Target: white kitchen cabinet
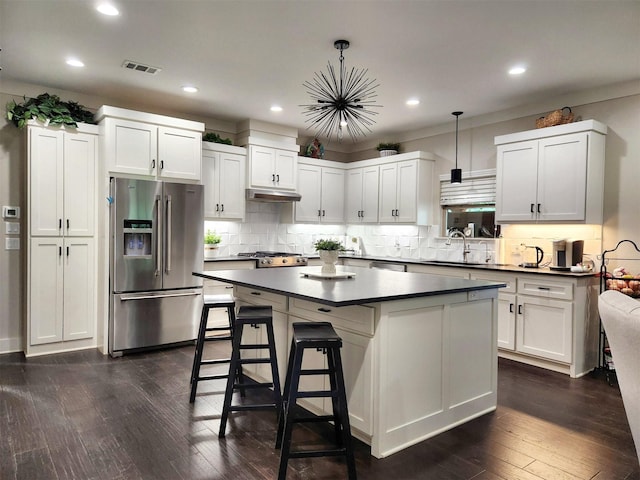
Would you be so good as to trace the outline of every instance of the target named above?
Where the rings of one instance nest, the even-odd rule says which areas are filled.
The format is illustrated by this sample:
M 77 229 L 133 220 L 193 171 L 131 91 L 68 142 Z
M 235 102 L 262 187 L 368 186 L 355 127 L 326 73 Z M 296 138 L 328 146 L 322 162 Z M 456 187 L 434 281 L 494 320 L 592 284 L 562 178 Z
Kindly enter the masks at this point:
M 29 267 L 28 307 L 29 325 L 29 342 L 30 346 L 76 340 L 89 339 L 94 336 L 95 310 L 95 262 L 94 239 L 87 237 L 32 237 L 30 242 Z
M 380 223 L 410 223 L 427 224 L 434 221 L 433 207 L 434 203 L 434 162 L 423 160 L 408 160 L 393 163 L 380 165 L 379 194 L 379 210 L 378 217 Z
M 343 169 L 322 166 L 300 162 L 298 169 L 298 191 L 301 195 L 301 200 L 295 204 L 295 221 L 300 222 L 344 223 L 344 216 L 345 174 Z
M 573 377 L 581 376 L 597 366 L 598 326 L 597 300 L 597 280 L 594 276 L 575 277 L 556 275 L 552 276 L 483 271 L 479 269 L 471 269 L 470 279 L 505 282 L 508 286 L 499 290 L 498 301 L 498 340 L 499 356 L 568 374 Z
M 27 209 L 26 256 L 27 260 L 26 281 L 26 321 L 25 354 L 29 356 L 95 346 L 97 264 L 95 248 L 96 186 L 96 168 L 98 145 L 98 126 L 81 124 L 73 130 L 60 127 L 46 127 L 31 121 L 27 128 Z
M 497 174 L 496 221 L 504 223 L 519 222 L 555 222 L 602 223 L 604 163 L 604 139 L 607 127 L 593 120 L 496 137 L 497 153 Z
M 95 174 L 97 155 L 97 135 L 35 126 L 29 126 L 28 134 L 30 194 L 29 203 L 30 234 L 41 236 L 92 236 L 94 232 L 95 216 Z
M 249 146 L 248 184 L 254 188 L 273 188 L 296 191 L 297 167 L 297 152 L 293 150 L 281 149 L 268 146 L 254 145 Z
M 379 174 L 380 166 L 374 166 L 350 169 L 346 171 L 346 179 L 345 210 L 347 223 L 376 223 L 378 219 Z
M 203 142 L 202 161 L 202 182 L 204 186 L 204 219 L 243 220 L 245 213 L 245 175 L 246 149 L 237 147 L 207 142 Z
M 103 153 L 108 173 L 130 175 L 150 179 L 200 181 L 201 177 L 202 135 L 204 124 L 190 121 L 107 106 L 102 106 L 96 115 L 103 139 Z

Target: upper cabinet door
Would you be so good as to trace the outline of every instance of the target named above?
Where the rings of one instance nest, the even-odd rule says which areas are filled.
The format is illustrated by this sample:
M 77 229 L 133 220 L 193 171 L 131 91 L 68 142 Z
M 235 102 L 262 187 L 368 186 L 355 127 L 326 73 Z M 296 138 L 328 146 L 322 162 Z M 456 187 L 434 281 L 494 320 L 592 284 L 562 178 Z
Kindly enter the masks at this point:
M 220 216 L 223 218 L 243 219 L 245 212 L 245 155 L 225 153 L 219 153 L 219 186 Z
M 418 179 L 418 161 L 405 161 L 398 163 L 397 210 L 395 216 L 396 222 L 411 223 L 416 222 L 416 215 Z
M 95 175 L 96 153 L 96 137 L 92 135 L 72 133 L 66 133 L 64 144 L 64 217 L 63 230 L 65 236 L 90 236 L 94 235 L 95 201 Z
M 361 221 L 369 223 L 376 223 L 378 219 L 379 189 L 379 169 L 378 165 L 373 167 L 366 167 L 362 169 L 363 173 L 362 178 L 362 202 Z
M 274 149 L 268 147 L 254 146 L 250 146 L 250 169 L 249 173 L 250 185 L 253 187 L 258 187 L 273 188 L 275 181 L 275 153 Z
M 322 211 L 321 220 L 324 223 L 344 223 L 344 205 L 345 183 L 345 175 L 344 170 L 332 168 L 322 168 L 322 180 L 321 207 Z
M 346 221 L 350 223 L 362 222 L 362 213 L 363 207 L 362 203 L 363 195 L 363 168 L 349 169 L 346 173 L 345 206 Z M 377 177 L 376 179 L 376 190 L 377 188 Z
M 158 162 L 157 147 L 158 143 L 157 138 L 158 127 L 153 125 L 114 118 L 105 118 L 105 138 L 106 146 L 105 150 L 110 172 L 149 176 L 155 176 Z
M 201 177 L 202 135 L 200 132 L 164 127 L 158 127 L 158 176 L 163 179 L 179 179 L 199 181 Z
M 321 195 L 322 189 L 321 185 L 322 179 L 322 168 L 317 166 L 301 164 L 298 169 L 298 183 L 301 200 L 295 204 L 295 220 L 302 222 L 316 222 L 321 220 Z
M 276 150 L 275 155 L 275 165 L 276 185 L 278 188 L 292 190 L 296 190 L 297 166 L 297 153 L 283 150 Z
M 577 133 L 572 135 L 568 135 L 539 140 L 538 185 L 537 197 L 540 208 L 538 219 L 548 221 L 556 220 L 560 221 L 585 220 L 585 211 L 587 176 L 587 133 Z
M 389 164 L 380 166 L 379 199 L 379 221 L 382 223 L 391 223 L 395 222 L 395 215 L 397 207 L 397 168 L 396 164 Z
M 537 214 L 538 151 L 538 140 L 530 141 L 498 146 L 497 151 L 496 219 L 499 222 L 522 221 L 534 221 Z
M 59 236 L 63 234 L 64 201 L 63 190 L 64 160 L 64 131 L 29 127 L 29 157 L 30 199 L 29 204 L 30 234 L 40 236 Z

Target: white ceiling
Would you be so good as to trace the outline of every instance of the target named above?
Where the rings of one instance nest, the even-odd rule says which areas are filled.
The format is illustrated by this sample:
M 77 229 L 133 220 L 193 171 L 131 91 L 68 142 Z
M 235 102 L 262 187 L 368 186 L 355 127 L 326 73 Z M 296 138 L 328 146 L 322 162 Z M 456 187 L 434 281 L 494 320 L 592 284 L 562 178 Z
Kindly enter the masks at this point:
M 571 92 L 640 79 L 640 0 L 380 0 L 114 0 L 122 15 L 108 18 L 94 11 L 95 2 L 88 0 L 0 0 L 0 78 L 102 97 L 125 105 L 131 102 L 228 121 L 251 118 L 298 127 L 303 135 L 306 126 L 301 104 L 311 103 L 302 82 L 313 79 L 314 72 L 325 71 L 329 62 L 338 66 L 338 52 L 332 44 L 343 37 L 352 43 L 344 55 L 346 67 L 366 68 L 380 84 L 377 101 L 382 105 L 371 136 L 381 136 L 455 121 L 450 112 L 462 109 L 466 118 L 537 102 Z M 154 76 L 121 68 L 124 59 L 159 67 L 163 70 Z M 518 62 L 528 65 L 528 71 L 520 77 L 509 77 L 507 69 Z M 83 60 L 86 66 L 78 70 L 63 63 L 71 55 Z M 198 94 L 184 94 L 179 87 L 188 83 L 198 86 Z M 404 104 L 409 97 L 418 97 L 422 104 L 411 109 Z M 268 109 L 278 103 L 285 110 L 275 114 Z

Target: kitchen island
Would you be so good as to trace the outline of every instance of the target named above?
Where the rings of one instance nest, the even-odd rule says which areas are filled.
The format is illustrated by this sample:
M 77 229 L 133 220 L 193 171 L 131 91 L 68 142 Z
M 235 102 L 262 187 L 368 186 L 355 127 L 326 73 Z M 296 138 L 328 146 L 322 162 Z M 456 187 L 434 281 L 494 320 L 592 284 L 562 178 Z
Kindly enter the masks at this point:
M 497 292 L 504 284 L 486 281 L 339 266 L 338 273 L 350 272 L 352 278 L 324 279 L 307 277 L 302 274 L 310 268 L 289 268 L 193 272 L 197 276 L 233 284 L 238 304 L 267 304 L 273 306 L 276 347 L 281 376 L 285 373 L 292 323 L 302 321 L 330 321 L 343 340 L 343 361 L 352 433 L 370 445 L 372 456 L 382 458 L 495 409 L 497 398 Z M 317 414 L 330 412 L 331 406 L 322 399 L 310 399 L 302 405 Z M 305 366 L 321 365 L 325 358 L 319 352 L 315 358 L 305 358 Z M 247 374 L 259 379 L 269 378 L 266 372 L 257 368 Z M 317 388 L 322 379 L 306 379 L 303 388 Z M 250 331 L 250 335 L 260 336 L 264 332 Z

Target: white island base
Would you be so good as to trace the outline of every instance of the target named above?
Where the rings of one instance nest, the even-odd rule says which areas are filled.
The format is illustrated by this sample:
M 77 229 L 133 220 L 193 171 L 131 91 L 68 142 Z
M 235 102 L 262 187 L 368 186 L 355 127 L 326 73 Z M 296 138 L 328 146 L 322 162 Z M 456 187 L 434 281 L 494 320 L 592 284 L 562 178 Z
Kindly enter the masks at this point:
M 279 365 L 286 366 L 291 337 L 291 323 L 302 321 L 330 321 L 343 340 L 342 355 L 352 434 L 371 446 L 371 454 L 380 459 L 469 420 L 495 410 L 497 399 L 496 289 L 431 296 L 345 307 L 329 307 L 318 303 L 235 287 L 238 304 L 268 304 L 274 307 L 274 325 Z M 300 400 L 300 405 L 317 414 L 331 413 L 331 402 L 325 399 Z M 320 367 L 325 358 L 319 354 L 305 354 L 304 368 Z M 245 372 L 259 380 L 270 381 L 270 374 L 266 368 L 257 367 L 255 372 Z M 301 388 L 311 389 L 322 387 L 309 378 L 302 378 Z M 280 366 L 281 384 L 284 384 L 284 368 Z

